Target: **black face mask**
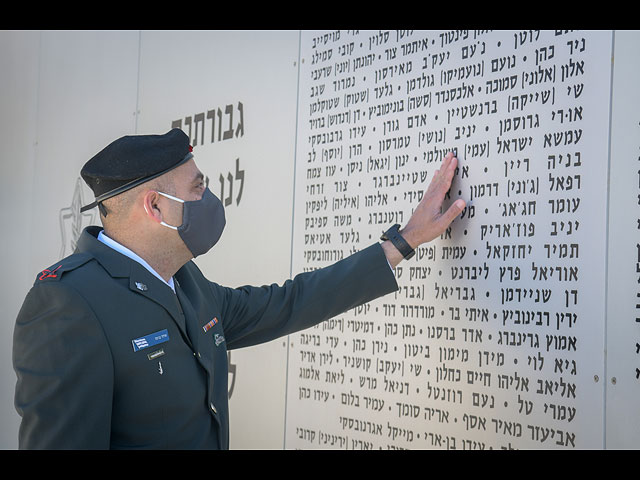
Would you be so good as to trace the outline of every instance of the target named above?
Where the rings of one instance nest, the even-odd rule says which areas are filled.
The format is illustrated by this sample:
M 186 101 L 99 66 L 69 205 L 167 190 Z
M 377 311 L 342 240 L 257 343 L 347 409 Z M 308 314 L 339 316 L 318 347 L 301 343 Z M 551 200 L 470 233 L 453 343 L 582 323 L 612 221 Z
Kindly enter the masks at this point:
M 172 200 L 183 203 L 183 221 L 181 226 L 177 227 L 161 221 L 161 224 L 178 231 L 181 238 L 194 257 L 201 255 L 209 251 L 219 240 L 226 224 L 225 212 L 221 201 L 207 188 L 206 188 L 201 199 L 196 201 L 186 201 L 158 191 L 158 193 Z

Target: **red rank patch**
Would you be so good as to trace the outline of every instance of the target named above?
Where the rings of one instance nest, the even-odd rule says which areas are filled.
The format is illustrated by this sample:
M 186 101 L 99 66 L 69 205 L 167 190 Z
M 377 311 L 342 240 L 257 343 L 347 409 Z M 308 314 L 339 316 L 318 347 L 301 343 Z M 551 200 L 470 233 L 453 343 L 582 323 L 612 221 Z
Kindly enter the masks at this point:
M 58 274 L 54 274 L 61 266 L 62 265 L 58 265 L 53 271 L 46 269 L 42 271 L 39 277 L 39 280 L 43 280 L 46 278 L 56 278 Z

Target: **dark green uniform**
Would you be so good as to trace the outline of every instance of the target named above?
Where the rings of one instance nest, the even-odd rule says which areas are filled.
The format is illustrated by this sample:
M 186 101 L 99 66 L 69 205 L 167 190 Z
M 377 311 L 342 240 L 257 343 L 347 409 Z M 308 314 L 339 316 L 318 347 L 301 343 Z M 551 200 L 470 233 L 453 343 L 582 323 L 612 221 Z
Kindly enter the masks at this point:
M 399 288 L 380 245 L 375 244 L 327 268 L 299 275 L 280 286 L 226 288 L 207 280 L 192 261 L 175 273 L 176 294 L 141 265 L 96 240 L 100 227 L 89 227 L 82 233 L 76 252 L 39 274 L 18 315 L 14 336 L 13 360 L 17 376 L 15 403 L 21 418 L 19 448 L 116 449 L 120 448 L 227 449 L 229 441 L 227 350 L 262 343 L 306 328 Z

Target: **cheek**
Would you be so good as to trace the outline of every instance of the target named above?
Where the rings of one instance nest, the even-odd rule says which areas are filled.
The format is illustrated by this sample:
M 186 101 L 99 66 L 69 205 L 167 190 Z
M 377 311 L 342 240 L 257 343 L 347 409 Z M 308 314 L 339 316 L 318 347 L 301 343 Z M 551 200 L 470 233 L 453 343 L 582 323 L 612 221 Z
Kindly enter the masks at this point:
M 204 185 L 199 185 L 201 186 L 194 187 L 191 193 L 190 200 L 192 200 L 197 201 L 202 199 L 205 189 Z
M 176 220 L 176 225 L 178 226 L 182 224 L 183 220 L 183 214 L 184 208 L 183 204 L 179 204 L 174 208 L 173 213 L 174 217 Z
M 183 204 L 176 202 L 171 202 L 176 204 L 175 205 L 171 205 L 163 211 L 163 221 L 173 226 L 179 227 L 182 223 L 183 215 Z

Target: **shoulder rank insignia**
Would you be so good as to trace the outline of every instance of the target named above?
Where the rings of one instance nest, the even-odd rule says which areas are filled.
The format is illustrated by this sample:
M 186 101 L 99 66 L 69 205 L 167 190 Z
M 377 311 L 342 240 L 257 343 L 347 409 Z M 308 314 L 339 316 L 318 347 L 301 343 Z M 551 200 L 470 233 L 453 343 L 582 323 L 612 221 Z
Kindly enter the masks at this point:
M 60 279 L 64 273 L 75 269 L 83 265 L 92 258 L 90 255 L 84 254 L 74 254 L 69 256 L 50 267 L 43 270 L 37 274 L 36 282 L 47 281 L 55 281 Z
M 39 280 L 43 280 L 46 278 L 57 278 L 57 274 L 55 273 L 59 270 L 62 265 L 63 264 L 60 264 L 52 270 L 48 269 L 45 269 L 41 272 L 40 273 L 38 277 Z

